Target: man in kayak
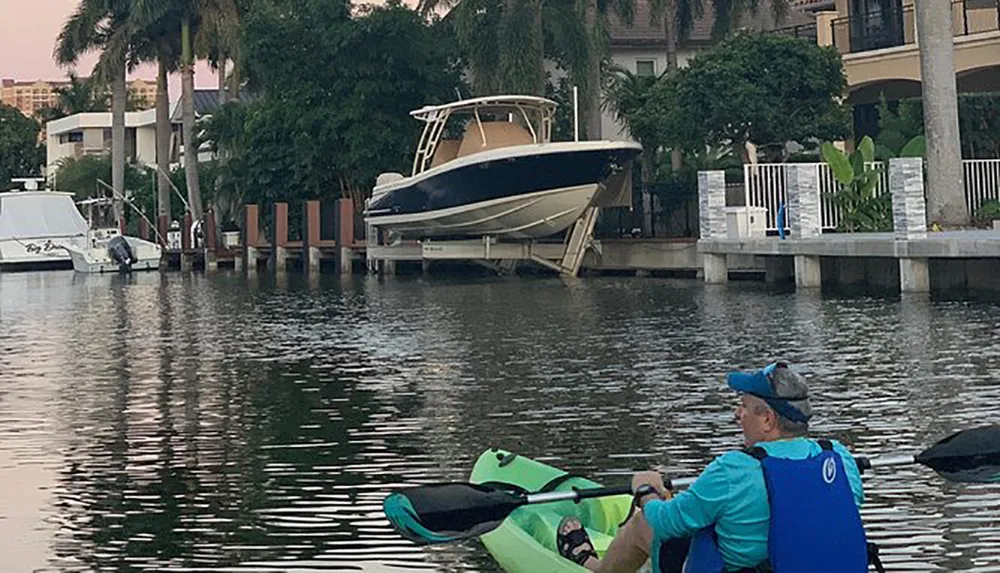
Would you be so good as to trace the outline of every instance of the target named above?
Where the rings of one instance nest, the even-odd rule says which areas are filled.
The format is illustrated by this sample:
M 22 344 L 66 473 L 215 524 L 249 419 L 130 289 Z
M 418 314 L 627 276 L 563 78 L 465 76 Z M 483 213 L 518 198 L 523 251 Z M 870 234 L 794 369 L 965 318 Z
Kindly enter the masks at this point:
M 754 372 L 733 372 L 728 375 L 727 384 L 740 395 L 735 416 L 742 428 L 746 449 L 728 452 L 714 459 L 688 489 L 674 496 L 666 489 L 659 473 L 646 471 L 633 475 L 632 486 L 638 511 L 621 527 L 603 557 L 599 560 L 579 519 L 567 516 L 558 526 L 557 541 L 560 554 L 592 571 L 636 571 L 651 557 L 656 572 L 682 571 L 694 573 L 733 571 L 816 572 L 826 571 L 848 573 L 868 570 L 868 546 L 858 510 L 864 497 L 859 469 L 852 455 L 836 441 L 806 439 L 812 411 L 807 384 L 799 374 L 780 361 Z

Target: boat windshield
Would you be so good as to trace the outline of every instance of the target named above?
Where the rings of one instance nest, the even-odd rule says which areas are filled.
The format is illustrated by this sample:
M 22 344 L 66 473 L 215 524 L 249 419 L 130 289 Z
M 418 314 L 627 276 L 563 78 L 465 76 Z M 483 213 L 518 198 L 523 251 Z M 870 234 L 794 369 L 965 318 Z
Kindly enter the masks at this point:
M 497 96 L 490 98 L 479 98 L 446 105 L 426 107 L 410 113 L 425 123 L 414 161 L 413 175 L 461 157 L 493 149 L 518 145 L 545 143 L 550 142 L 552 125 L 556 104 L 551 100 L 529 96 Z

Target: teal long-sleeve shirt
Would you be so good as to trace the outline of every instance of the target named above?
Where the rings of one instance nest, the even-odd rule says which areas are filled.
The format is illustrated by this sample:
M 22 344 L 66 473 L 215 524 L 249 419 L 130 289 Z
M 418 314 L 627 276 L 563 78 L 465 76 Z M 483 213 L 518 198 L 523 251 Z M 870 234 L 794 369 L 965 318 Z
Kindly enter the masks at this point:
M 721 555 L 729 568 L 754 567 L 768 557 L 767 541 L 770 515 L 764 478 L 759 461 L 742 452 L 732 451 L 717 457 L 710 463 L 688 489 L 676 495 L 670 500 L 652 500 L 643 505 L 643 514 L 650 525 L 656 539 L 683 538 L 714 524 Z M 758 443 L 770 456 L 789 459 L 802 459 L 819 454 L 822 448 L 814 441 L 803 438 Z M 831 440 L 834 449 L 842 458 L 856 504 L 861 507 L 864 497 L 861 477 L 853 457 L 842 444 Z

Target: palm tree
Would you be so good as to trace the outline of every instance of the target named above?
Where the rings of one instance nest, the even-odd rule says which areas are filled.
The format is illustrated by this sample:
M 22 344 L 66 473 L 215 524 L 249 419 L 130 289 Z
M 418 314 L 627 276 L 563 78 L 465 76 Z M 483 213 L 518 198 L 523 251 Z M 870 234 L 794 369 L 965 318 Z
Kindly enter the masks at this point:
M 130 52 L 132 31 L 128 23 L 131 6 L 130 0 L 82 0 L 76 10 L 65 23 L 57 39 L 54 56 L 60 65 L 75 65 L 81 56 L 91 51 L 100 51 L 101 55 L 93 75 L 100 81 L 107 81 L 112 87 L 111 109 L 112 113 L 112 186 L 114 193 L 114 210 L 116 219 L 121 223 L 123 219 L 123 210 L 125 158 L 125 132 L 124 117 L 127 99 L 126 71 Z
M 969 207 L 965 201 L 954 60 L 954 46 L 950 3 L 925 2 L 917 2 L 916 11 L 918 40 L 920 52 L 925 131 L 927 135 L 927 208 L 929 220 L 944 225 L 964 226 L 970 223 Z
M 194 94 L 194 64 L 197 45 L 204 45 L 204 35 L 214 32 L 230 35 L 237 33 L 238 12 L 235 0 L 135 0 L 140 23 L 145 27 L 161 21 L 173 12 L 178 16 L 180 43 L 179 67 L 181 74 L 182 137 L 184 144 L 184 163 L 188 193 L 188 200 L 194 220 L 199 221 L 203 219 L 203 210 L 198 173 L 198 138 L 195 131 Z
M 176 71 L 178 66 L 180 43 L 175 32 L 180 26 L 179 13 L 175 10 L 170 10 L 163 13 L 158 20 L 151 22 L 144 21 L 142 14 L 137 11 L 133 15 L 132 23 L 137 30 L 137 49 L 140 59 L 145 62 L 155 62 L 158 68 L 157 79 L 157 90 L 155 102 L 157 186 L 157 227 L 160 234 L 165 235 L 171 212 L 171 182 L 169 176 L 171 153 L 171 139 L 172 131 L 169 104 L 168 74 Z M 161 241 L 166 240 L 161 236 Z
M 546 83 L 544 59 L 548 57 L 555 60 L 568 72 L 575 84 L 582 85 L 586 80 L 586 65 L 589 49 L 575 0 L 421 0 L 417 9 L 426 16 L 440 9 L 451 8 L 444 20 L 452 26 L 472 76 L 473 89 L 477 94 L 518 93 L 544 95 Z
M 103 86 L 97 85 L 97 81 L 92 78 L 79 78 L 76 73 L 71 71 L 68 75 L 68 85 L 54 89 L 57 96 L 59 110 L 67 115 L 87 112 L 106 111 L 108 107 L 107 97 Z

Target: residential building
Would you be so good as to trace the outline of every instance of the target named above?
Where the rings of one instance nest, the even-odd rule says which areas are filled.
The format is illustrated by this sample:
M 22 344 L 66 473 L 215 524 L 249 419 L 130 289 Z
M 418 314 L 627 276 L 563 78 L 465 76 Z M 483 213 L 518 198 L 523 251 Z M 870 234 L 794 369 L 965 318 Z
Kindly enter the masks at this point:
M 64 80 L 56 81 L 37 80 L 31 81 L 18 81 L 7 78 L 0 80 L 0 99 L 3 103 L 17 108 L 26 115 L 34 115 L 42 109 L 58 106 L 58 94 L 56 90 L 69 85 L 69 81 Z M 154 105 L 156 92 L 156 82 L 140 79 L 135 79 L 128 82 L 128 86 L 131 91 L 150 106 Z
M 611 17 L 610 36 L 611 59 L 618 65 L 638 75 L 660 75 L 666 68 L 666 35 L 662 20 L 653 22 L 650 0 L 638 0 L 635 6 L 632 26 Z M 741 29 L 766 30 L 789 34 L 817 41 L 816 17 L 794 4 L 780 23 L 775 20 L 768 0 L 764 0 L 759 3 L 757 15 L 747 15 L 740 24 Z M 693 22 L 691 33 L 678 47 L 678 65 L 684 67 L 699 52 L 710 49 L 718 41 L 711 36 L 715 19 L 710 3 L 706 2 L 704 15 Z M 615 119 L 611 112 L 603 112 L 602 138 L 617 140 L 629 139 L 627 132 Z
M 916 30 L 915 2 L 930 1 L 950 2 L 952 9 L 954 44 L 954 59 L 958 91 L 964 93 L 1000 91 L 1000 3 L 996 0 L 830 0 L 819 2 L 823 7 L 816 12 L 820 44 L 835 46 L 842 55 L 848 83 L 848 102 L 855 106 L 855 126 L 858 133 L 873 133 L 877 126 L 876 104 L 883 93 L 888 101 L 921 96 L 921 72 Z
M 46 124 L 47 172 L 49 176 L 57 170 L 59 161 L 65 158 L 94 154 L 98 155 L 110 153 L 111 139 L 111 112 L 91 112 L 77 114 L 50 121 Z M 156 166 L 156 145 L 155 109 L 125 113 L 125 151 L 126 161 L 135 161 L 148 166 Z M 182 130 L 182 111 L 178 100 L 170 105 L 171 136 L 170 149 L 170 161 L 172 166 L 182 163 L 184 150 Z M 218 105 L 218 89 L 196 89 L 194 95 L 196 121 L 207 118 Z M 211 160 L 212 155 L 203 150 L 199 152 L 199 161 Z M 241 94 L 241 101 L 251 101 L 255 97 L 248 94 Z

